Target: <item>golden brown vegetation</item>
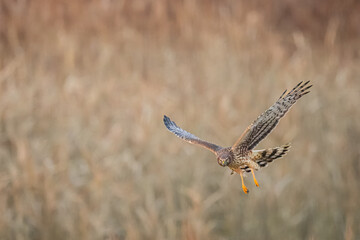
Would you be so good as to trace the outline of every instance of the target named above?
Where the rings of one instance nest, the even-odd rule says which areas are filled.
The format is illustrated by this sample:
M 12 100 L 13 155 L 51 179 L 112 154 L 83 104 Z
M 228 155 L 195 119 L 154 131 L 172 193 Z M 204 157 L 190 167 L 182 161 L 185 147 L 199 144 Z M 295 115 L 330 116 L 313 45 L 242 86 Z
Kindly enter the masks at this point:
M 358 239 L 360 235 L 360 110 L 360 51 L 358 3 L 354 1 L 334 1 L 320 6 L 308 0 L 304 6 L 294 1 L 253 1 L 250 6 L 246 1 L 185 0 L 129 1 L 2 0 L 0 6 L 0 239 L 268 239 Z M 272 147 L 291 141 L 293 147 L 288 155 L 257 174 L 261 188 L 255 188 L 250 178 L 246 179 L 251 194 L 242 194 L 240 176 L 230 176 L 230 170 L 219 167 L 211 153 L 182 142 L 165 130 L 161 115 L 168 114 L 182 127 L 203 138 L 228 147 L 256 117 L 276 100 L 285 88 L 289 88 L 301 80 L 312 80 L 314 86 L 311 93 L 302 99 L 281 122 L 277 129 L 259 147 Z

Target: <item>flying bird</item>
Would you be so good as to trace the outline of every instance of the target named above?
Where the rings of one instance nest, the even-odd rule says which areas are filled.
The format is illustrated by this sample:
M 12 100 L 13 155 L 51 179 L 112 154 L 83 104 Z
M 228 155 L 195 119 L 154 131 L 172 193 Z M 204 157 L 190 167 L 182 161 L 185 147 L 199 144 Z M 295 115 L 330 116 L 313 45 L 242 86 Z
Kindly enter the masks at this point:
M 291 145 L 287 144 L 282 146 L 273 148 L 258 150 L 254 150 L 257 144 L 265 138 L 277 125 L 279 121 L 296 102 L 300 98 L 310 92 L 309 89 L 313 85 L 308 85 L 309 81 L 305 82 L 306 83 L 301 82 L 298 84 L 290 91 L 285 90 L 277 101 L 268 109 L 257 118 L 253 123 L 249 125 L 238 139 L 232 147 L 222 147 L 212 143 L 203 140 L 177 126 L 175 122 L 171 121 L 170 118 L 164 115 L 163 121 L 168 130 L 187 142 L 201 146 L 211 151 L 216 155 L 218 164 L 224 167 L 228 167 L 232 170 L 232 174 L 236 171 L 241 177 L 243 191 L 247 194 L 250 190 L 245 186 L 243 178 L 243 173 L 247 172 L 251 172 L 256 186 L 260 186 L 259 185 L 255 177 L 254 171 L 266 166 L 274 160 L 283 157 L 288 151 Z

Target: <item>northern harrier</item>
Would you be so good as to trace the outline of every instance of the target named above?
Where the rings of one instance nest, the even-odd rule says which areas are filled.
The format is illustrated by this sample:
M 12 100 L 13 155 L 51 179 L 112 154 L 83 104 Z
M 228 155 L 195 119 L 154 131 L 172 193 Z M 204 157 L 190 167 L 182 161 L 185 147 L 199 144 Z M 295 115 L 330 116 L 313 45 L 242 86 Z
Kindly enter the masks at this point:
M 224 148 L 200 139 L 192 134 L 180 128 L 168 117 L 164 115 L 163 121 L 168 130 L 172 132 L 180 138 L 190 143 L 199 145 L 211 151 L 216 155 L 218 164 L 223 167 L 227 166 L 232 170 L 232 174 L 235 172 L 241 175 L 242 187 L 245 193 L 249 192 L 244 183 L 243 176 L 243 172 L 251 172 L 256 186 L 259 186 L 254 174 L 254 170 L 258 170 L 274 160 L 283 157 L 289 149 L 290 145 L 286 144 L 280 147 L 258 150 L 253 150 L 256 145 L 262 140 L 275 128 L 279 121 L 295 103 L 300 98 L 309 92 L 308 89 L 313 85 L 307 86 L 309 81 L 304 83 L 300 82 L 289 93 L 286 89 L 278 100 L 267 110 L 262 114 L 251 124 L 246 129 L 232 147 L 226 147 Z

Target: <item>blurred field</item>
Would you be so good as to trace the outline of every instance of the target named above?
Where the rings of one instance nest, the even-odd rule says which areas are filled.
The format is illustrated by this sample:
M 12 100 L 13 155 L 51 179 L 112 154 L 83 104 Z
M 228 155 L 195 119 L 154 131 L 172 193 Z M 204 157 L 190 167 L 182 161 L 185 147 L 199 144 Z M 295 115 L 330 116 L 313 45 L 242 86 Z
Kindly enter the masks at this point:
M 301 5 L 295 1 L 249 1 L 182 0 L 127 1 L 1 0 L 0 8 L 0 239 L 304 239 L 360 239 L 360 67 L 359 2 L 330 0 L 328 4 L 305 1 Z M 255 187 L 250 177 L 245 179 L 250 195 L 242 194 L 240 176 L 230 175 L 230 170 L 219 167 L 214 156 L 209 152 L 182 142 L 166 130 L 162 122 L 163 113 L 169 115 L 182 127 L 205 139 L 223 146 L 230 146 L 254 119 L 277 99 L 283 91 L 303 80 L 311 80 L 314 85 L 311 93 L 299 101 L 277 128 L 258 148 L 272 147 L 291 142 L 293 147 L 287 156 L 256 174 L 261 188 Z

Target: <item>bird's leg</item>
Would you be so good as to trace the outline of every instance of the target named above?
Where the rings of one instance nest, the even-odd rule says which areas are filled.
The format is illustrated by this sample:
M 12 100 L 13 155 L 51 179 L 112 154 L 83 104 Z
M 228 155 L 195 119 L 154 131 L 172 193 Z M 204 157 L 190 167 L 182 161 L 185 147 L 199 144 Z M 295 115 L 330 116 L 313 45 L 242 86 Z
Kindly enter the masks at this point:
M 255 177 L 254 171 L 251 167 L 250 170 L 251 168 L 251 172 L 253 176 L 254 181 L 257 187 L 259 187 L 259 185 Z
M 240 169 L 240 174 L 242 182 L 242 186 L 244 193 L 248 194 L 249 192 L 249 191 L 245 185 L 244 182 L 242 172 Z
M 249 192 L 249 191 L 245 185 L 244 183 L 242 170 L 240 168 L 238 169 L 233 170 L 238 173 L 239 173 L 240 177 L 241 175 L 242 186 L 244 193 L 248 194 Z
M 257 170 L 261 167 L 255 162 L 251 160 L 244 160 L 243 163 L 250 169 L 255 183 L 258 188 L 259 185 L 257 181 L 254 173 L 254 169 Z

